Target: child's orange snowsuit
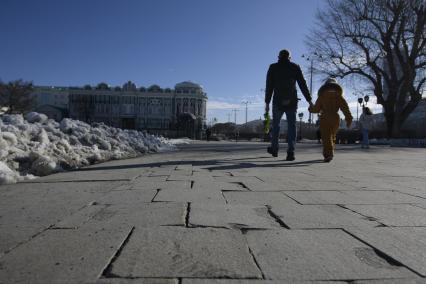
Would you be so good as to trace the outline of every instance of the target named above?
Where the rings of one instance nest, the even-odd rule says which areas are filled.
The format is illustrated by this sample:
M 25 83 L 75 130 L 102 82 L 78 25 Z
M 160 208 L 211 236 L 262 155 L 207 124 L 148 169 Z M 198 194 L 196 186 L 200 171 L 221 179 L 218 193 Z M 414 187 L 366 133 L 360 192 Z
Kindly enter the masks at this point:
M 316 113 L 320 113 L 320 129 L 323 146 L 323 152 L 324 158 L 332 158 L 334 153 L 334 145 L 338 128 L 339 128 L 340 118 L 338 113 L 339 109 L 344 113 L 347 126 L 350 127 L 353 118 L 351 114 L 347 103 L 343 96 L 343 89 L 338 83 L 331 80 L 324 84 L 318 91 L 318 98 L 314 106 L 309 108 L 309 111 Z

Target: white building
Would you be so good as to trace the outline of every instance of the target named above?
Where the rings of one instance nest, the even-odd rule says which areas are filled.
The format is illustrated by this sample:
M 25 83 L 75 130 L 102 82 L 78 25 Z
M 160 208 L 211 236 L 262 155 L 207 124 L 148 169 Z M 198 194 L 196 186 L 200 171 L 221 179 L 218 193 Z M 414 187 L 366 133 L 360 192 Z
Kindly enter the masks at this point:
M 132 82 L 127 82 L 120 90 L 116 89 L 104 89 L 100 90 L 96 89 L 89 90 L 85 89 L 73 89 L 68 90 L 69 102 L 69 114 L 71 118 L 89 122 L 101 122 L 116 127 L 129 129 L 146 130 L 150 132 L 159 133 L 170 136 L 187 136 L 195 138 L 200 136 L 205 126 L 206 120 L 206 108 L 207 96 L 200 85 L 187 81 L 175 85 L 175 89 L 163 89 L 156 85 L 153 85 L 146 89 L 142 87 L 138 89 Z
M 207 96 L 201 85 L 188 81 L 176 84 L 174 89 L 167 88 L 163 89 L 157 85 L 153 85 L 147 88 L 142 87 L 138 88 L 133 82 L 128 81 L 121 87 L 112 88 L 105 84 L 101 84 L 96 87 L 87 86 L 83 87 L 36 87 L 33 94 L 37 99 L 35 110 L 47 114 L 51 119 L 60 120 L 68 115 L 72 118 L 89 122 L 103 122 L 114 127 L 143 130 L 172 136 L 181 135 L 195 137 L 199 137 L 206 124 L 206 108 Z
M 68 96 L 70 88 L 64 87 L 52 87 L 40 86 L 36 86 L 32 95 L 36 97 L 36 101 L 37 107 L 44 105 L 50 105 L 56 107 L 67 109 L 68 107 Z
M 66 87 L 56 87 L 36 86 L 32 95 L 36 98 L 35 102 L 34 111 L 46 114 L 48 117 L 58 121 L 67 116 L 68 112 L 68 97 L 70 88 Z

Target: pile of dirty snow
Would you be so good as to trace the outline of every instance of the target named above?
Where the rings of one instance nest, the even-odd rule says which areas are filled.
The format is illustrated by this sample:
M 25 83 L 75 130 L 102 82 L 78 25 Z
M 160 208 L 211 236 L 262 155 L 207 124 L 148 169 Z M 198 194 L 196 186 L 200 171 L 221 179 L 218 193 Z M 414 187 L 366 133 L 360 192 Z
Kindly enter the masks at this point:
M 121 159 L 139 156 L 145 153 L 175 149 L 175 141 L 133 130 L 126 130 L 110 127 L 102 123 L 95 123 L 91 125 L 80 121 L 69 119 L 64 119 L 59 123 L 42 114 L 32 112 L 25 115 L 25 119 L 22 115 L 0 115 L 0 184 L 14 183 L 23 180 L 46 175 L 56 172 L 80 167 L 95 163 L 116 159 Z

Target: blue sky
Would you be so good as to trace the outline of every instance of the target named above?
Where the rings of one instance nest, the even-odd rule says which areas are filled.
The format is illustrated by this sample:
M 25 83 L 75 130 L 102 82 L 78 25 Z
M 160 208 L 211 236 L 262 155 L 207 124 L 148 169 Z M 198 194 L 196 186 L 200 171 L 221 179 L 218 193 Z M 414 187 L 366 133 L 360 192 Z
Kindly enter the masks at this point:
M 305 36 L 313 26 L 315 11 L 324 5 L 324 0 L 303 0 L 295 1 L 273 0 L 82 0 L 1 0 L 0 25 L 3 39 L 0 45 L 0 80 L 6 81 L 20 78 L 33 81 L 37 85 L 80 86 L 86 84 L 95 84 L 104 81 L 115 87 L 130 79 L 139 86 L 158 84 L 163 87 L 172 87 L 178 82 L 190 80 L 203 86 L 209 97 L 208 110 L 208 119 L 215 117 L 220 121 L 227 121 L 232 108 L 238 108 L 237 123 L 245 121 L 243 101 L 249 100 L 249 120 L 259 118 L 263 113 L 263 90 L 268 65 L 276 61 L 278 51 L 284 48 L 291 50 L 294 61 L 301 65 L 308 81 L 307 62 L 300 56 L 307 51 L 304 44 Z M 306 111 L 306 104 L 302 103 L 299 110 Z M 320 81 L 315 81 L 314 90 L 318 88 Z M 348 96 L 352 101 L 356 98 Z

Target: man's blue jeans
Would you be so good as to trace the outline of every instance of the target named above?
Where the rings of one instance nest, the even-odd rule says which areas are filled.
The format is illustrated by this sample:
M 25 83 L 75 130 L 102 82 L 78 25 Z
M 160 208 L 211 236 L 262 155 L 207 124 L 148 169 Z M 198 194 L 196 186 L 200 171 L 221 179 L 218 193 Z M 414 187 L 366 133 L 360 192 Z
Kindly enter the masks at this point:
M 296 116 L 297 108 L 292 109 L 284 111 L 273 105 L 272 112 L 273 117 L 272 126 L 272 136 L 271 145 L 272 151 L 278 152 L 279 148 L 279 144 L 280 122 L 282 117 L 285 112 L 288 126 L 287 138 L 288 144 L 287 153 L 293 153 L 295 149 L 296 131 Z

